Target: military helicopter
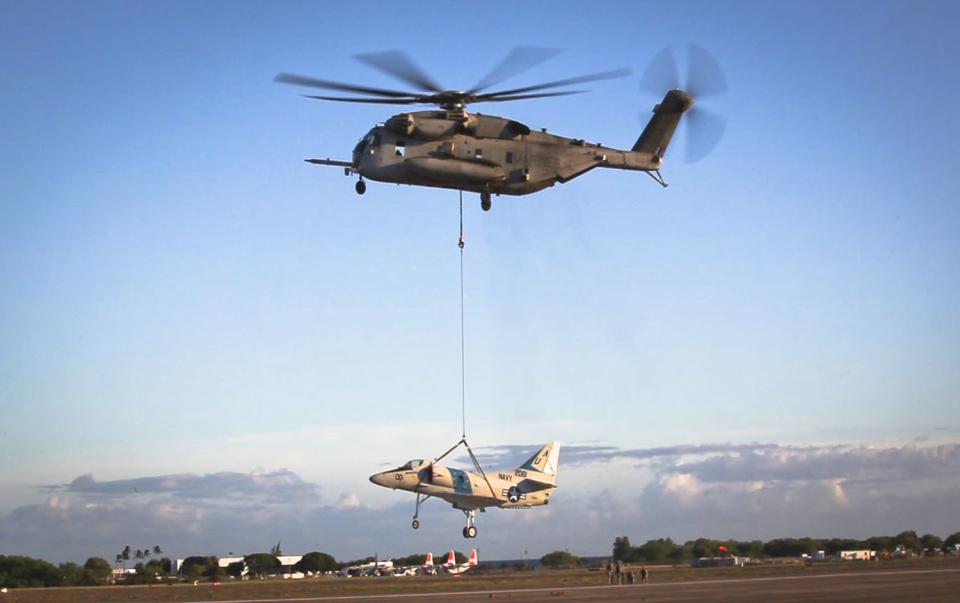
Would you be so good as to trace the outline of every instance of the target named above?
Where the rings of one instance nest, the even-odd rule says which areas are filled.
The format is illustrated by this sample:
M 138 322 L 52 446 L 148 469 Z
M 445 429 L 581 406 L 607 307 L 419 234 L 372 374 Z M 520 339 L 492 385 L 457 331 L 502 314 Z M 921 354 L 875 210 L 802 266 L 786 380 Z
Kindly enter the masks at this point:
M 352 160 L 306 159 L 309 163 L 342 167 L 346 176 L 359 175 L 354 190 L 361 195 L 367 190 L 365 180 L 479 192 L 483 211 L 491 209 L 491 195 L 527 195 L 569 181 L 597 167 L 645 172 L 663 187 L 667 185 L 660 173 L 663 158 L 682 116 L 690 111 L 697 97 L 726 90 L 726 85 L 716 61 L 703 49 L 690 46 L 686 90 L 678 88 L 673 52 L 665 49 L 650 64 L 641 82 L 646 91 L 666 92 L 643 131 L 630 149 L 620 149 L 548 133 L 546 128 L 537 131 L 516 120 L 466 111 L 469 104 L 523 100 L 577 94 L 585 90 L 542 91 L 630 75 L 630 70 L 618 69 L 538 84 L 488 92 L 483 91 L 558 52 L 550 49 L 516 48 L 486 76 L 468 90 L 443 89 L 400 51 L 387 51 L 357 55 L 356 59 L 422 91 L 412 92 L 349 84 L 284 73 L 276 75 L 275 82 L 366 95 L 362 96 L 303 95 L 309 98 L 329 101 L 399 105 L 434 104 L 440 109 L 400 113 L 373 127 L 353 148 Z M 707 121 L 707 138 L 697 136 L 695 128 L 688 128 L 688 158 L 696 159 L 715 145 L 723 128 L 723 121 L 708 113 L 699 121 Z M 705 83 L 694 93 L 695 79 Z

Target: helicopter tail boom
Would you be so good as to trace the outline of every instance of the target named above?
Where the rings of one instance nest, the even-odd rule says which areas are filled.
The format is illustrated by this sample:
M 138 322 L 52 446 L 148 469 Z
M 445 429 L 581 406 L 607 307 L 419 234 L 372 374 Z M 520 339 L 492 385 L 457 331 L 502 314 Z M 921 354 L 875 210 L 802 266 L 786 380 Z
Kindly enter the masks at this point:
M 668 91 L 660 103 L 654 107 L 652 117 L 631 150 L 635 152 L 649 153 L 658 159 L 663 157 L 682 116 L 693 104 L 693 98 L 687 93 L 678 89 Z

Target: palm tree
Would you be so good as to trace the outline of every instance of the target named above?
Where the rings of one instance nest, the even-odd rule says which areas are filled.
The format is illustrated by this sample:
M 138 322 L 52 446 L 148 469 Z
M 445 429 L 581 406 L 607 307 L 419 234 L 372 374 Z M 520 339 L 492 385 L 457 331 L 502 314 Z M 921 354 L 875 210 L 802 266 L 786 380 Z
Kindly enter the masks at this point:
M 159 556 L 163 554 L 163 552 L 160 546 L 156 544 L 153 548 L 153 553 L 155 556 Z
M 144 555 L 143 551 L 139 549 L 137 549 L 135 553 L 135 558 L 139 560 L 143 560 Z

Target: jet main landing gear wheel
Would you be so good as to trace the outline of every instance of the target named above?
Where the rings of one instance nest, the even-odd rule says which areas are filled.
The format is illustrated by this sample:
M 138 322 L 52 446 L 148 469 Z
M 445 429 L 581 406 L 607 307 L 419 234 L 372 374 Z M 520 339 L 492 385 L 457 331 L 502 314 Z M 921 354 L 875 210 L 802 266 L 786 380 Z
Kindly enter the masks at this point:
M 362 195 L 366 192 L 366 185 L 364 181 L 359 179 L 355 186 L 355 191 L 356 189 L 357 194 Z
M 475 518 L 476 510 L 465 510 L 463 511 L 466 516 L 466 525 L 462 531 L 464 538 L 476 538 L 478 531 L 475 525 Z
M 491 202 L 491 197 L 490 193 L 485 191 L 486 192 L 481 192 L 481 208 L 485 211 L 489 211 L 492 205 Z

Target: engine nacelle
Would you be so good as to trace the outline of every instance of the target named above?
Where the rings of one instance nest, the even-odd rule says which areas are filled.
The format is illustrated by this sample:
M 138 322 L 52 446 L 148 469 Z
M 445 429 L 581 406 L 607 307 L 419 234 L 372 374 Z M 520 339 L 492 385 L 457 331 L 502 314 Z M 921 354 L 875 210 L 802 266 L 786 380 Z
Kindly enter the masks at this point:
M 404 113 L 395 115 L 389 118 L 385 124 L 386 129 L 390 131 L 401 135 L 408 136 L 412 135 L 416 127 L 415 119 L 412 115 Z

